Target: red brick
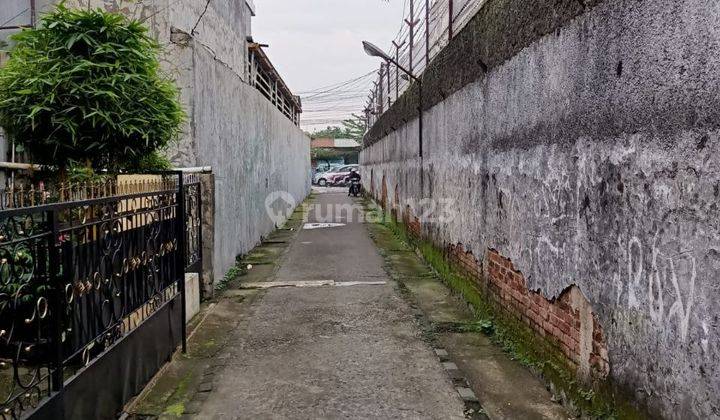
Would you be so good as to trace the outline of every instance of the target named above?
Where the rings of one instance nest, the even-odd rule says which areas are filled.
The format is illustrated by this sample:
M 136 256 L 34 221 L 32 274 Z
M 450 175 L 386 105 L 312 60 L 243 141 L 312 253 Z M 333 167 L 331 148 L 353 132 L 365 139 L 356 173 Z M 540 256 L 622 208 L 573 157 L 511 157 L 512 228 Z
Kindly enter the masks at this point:
M 541 307 L 539 314 L 541 315 L 544 320 L 549 321 L 549 313 L 547 309 L 548 308 Z
M 524 305 L 526 309 L 525 310 L 529 312 L 533 312 L 539 316 L 539 307 L 533 303 L 532 302 L 528 297 L 528 296 L 524 295 L 523 300 Z
M 522 302 L 522 294 L 515 289 L 511 289 L 511 291 L 510 293 L 513 298 L 519 302 Z
M 551 335 L 559 339 L 562 335 L 562 331 L 554 325 L 553 324 L 551 331 Z
M 544 330 L 548 333 L 548 334 L 553 335 L 553 326 L 549 321 L 545 320 L 542 325 Z
M 531 293 L 531 295 L 533 302 L 539 306 L 544 304 L 545 303 L 545 299 L 540 295 L 536 293 Z
M 569 313 L 563 313 L 561 318 L 569 325 L 572 326 L 575 324 L 575 319 L 573 315 Z

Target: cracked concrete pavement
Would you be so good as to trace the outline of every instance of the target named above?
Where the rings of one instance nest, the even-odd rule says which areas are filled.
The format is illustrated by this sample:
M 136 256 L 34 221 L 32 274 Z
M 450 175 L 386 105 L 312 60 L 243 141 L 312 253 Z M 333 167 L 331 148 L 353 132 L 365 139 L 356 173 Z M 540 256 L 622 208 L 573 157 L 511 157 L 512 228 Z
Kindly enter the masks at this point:
M 474 322 L 467 306 L 451 293 L 416 254 L 380 224 L 363 225 L 362 200 L 348 198 L 342 189 L 324 189 L 309 200 L 311 212 L 305 221 L 297 210 L 286 227 L 275 232 L 241 261 L 253 267 L 228 285 L 218 302 L 198 316 L 202 319 L 189 341 L 188 354 L 178 354 L 138 399 L 126 411 L 131 418 L 277 419 L 394 418 L 431 419 L 493 418 L 564 419 L 570 416 L 553 400 L 541 381 L 478 333 L 452 334 L 437 329 L 438 325 Z M 340 224 L 324 228 L 302 229 L 303 222 Z M 348 204 L 355 204 L 355 213 L 334 214 L 331 208 L 349 210 Z
M 293 240 L 276 273 L 266 280 L 281 282 L 332 280 L 336 282 L 388 281 L 386 284 L 268 289 L 252 303 L 244 317 L 229 335 L 227 346 L 216 357 L 222 366 L 215 375 L 211 391 L 197 409 L 197 418 L 397 418 L 460 419 L 465 417 L 463 403 L 433 350 L 424 342 L 411 310 L 394 288 L 383 268 L 383 261 L 362 223 L 346 215 L 333 222 L 347 223 L 343 226 L 321 229 L 301 230 Z M 351 203 L 342 191 L 317 194 L 314 204 L 326 209 L 331 205 Z M 317 221 L 325 215 L 310 213 L 309 222 Z

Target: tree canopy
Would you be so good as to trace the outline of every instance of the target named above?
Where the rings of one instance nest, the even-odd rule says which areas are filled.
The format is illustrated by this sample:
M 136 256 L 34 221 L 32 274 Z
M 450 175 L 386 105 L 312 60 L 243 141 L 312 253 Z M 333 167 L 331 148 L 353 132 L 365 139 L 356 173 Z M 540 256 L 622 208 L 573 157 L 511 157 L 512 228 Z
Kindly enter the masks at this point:
M 18 148 L 24 148 L 36 163 L 67 167 L 76 162 L 92 168 L 114 170 L 135 169 L 152 155 L 179 137 L 185 114 L 179 101 L 179 92 L 174 83 L 161 74 L 158 59 L 160 45 L 149 36 L 146 27 L 121 15 L 97 10 L 71 10 L 61 4 L 55 11 L 45 16 L 36 29 L 25 30 L 13 36 L 15 43 L 10 52 L 10 59 L 0 70 L 0 124 L 14 140 Z
M 366 123 L 364 118 L 352 113 L 352 117 L 341 122 L 341 126 L 329 126 L 322 130 L 317 131 L 310 133 L 306 133 L 310 136 L 316 138 L 331 138 L 335 139 L 342 138 L 361 140 L 366 132 Z

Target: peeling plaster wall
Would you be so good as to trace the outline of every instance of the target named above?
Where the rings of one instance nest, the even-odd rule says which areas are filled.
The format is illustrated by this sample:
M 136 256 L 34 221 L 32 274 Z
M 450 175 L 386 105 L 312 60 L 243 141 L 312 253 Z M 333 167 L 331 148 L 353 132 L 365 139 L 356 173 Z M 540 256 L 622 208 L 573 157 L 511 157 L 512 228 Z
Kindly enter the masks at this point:
M 422 223 L 423 233 L 441 246 L 460 243 L 480 257 L 491 247 L 512 260 L 531 288 L 551 299 L 573 283 L 588 298 L 606 334 L 612 380 L 655 415 L 678 419 L 720 417 L 720 172 L 720 3 L 701 0 L 607 0 L 532 43 L 509 59 L 494 66 L 424 113 L 424 159 L 418 159 L 416 119 L 384 135 L 361 153 L 367 190 L 388 192 L 386 203 L 417 203 L 422 197 L 449 202 L 456 218 Z

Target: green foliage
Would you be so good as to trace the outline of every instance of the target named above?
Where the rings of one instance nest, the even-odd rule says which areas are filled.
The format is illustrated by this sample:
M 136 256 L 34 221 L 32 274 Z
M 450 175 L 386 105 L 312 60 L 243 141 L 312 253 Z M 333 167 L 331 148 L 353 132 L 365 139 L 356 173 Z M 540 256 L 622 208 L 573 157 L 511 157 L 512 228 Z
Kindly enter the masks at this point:
M 329 126 L 322 130 L 316 131 L 311 133 L 307 133 L 310 137 L 317 138 L 331 138 L 335 139 L 342 138 L 360 140 L 362 139 L 366 131 L 366 123 L 364 118 L 355 114 L 352 114 L 352 118 L 341 121 L 341 126 Z
M 73 160 L 70 160 L 66 168 L 67 170 L 67 180 L 71 183 L 76 183 L 91 182 L 102 181 L 104 178 L 104 176 L 100 175 L 95 172 L 93 168 L 85 166 Z
M 319 148 L 315 148 L 311 150 L 311 156 L 313 160 L 327 160 L 344 159 L 345 162 L 349 164 L 353 160 L 357 163 L 358 149 L 343 150 L 333 149 Z
M 351 118 L 342 121 L 342 125 L 348 138 L 357 140 L 361 140 L 365 134 L 367 125 L 366 120 L 362 117 L 353 113 Z
M 227 271 L 225 275 L 218 283 L 214 288 L 218 291 L 223 291 L 228 287 L 229 283 L 238 278 L 238 277 L 247 273 L 246 267 L 242 265 L 241 260 L 241 255 L 236 258 L 236 264 Z
M 140 173 L 167 170 L 172 169 L 172 165 L 169 159 L 161 151 L 154 151 L 144 156 L 138 161 L 136 166 L 128 168 Z
M 61 4 L 54 12 L 44 16 L 38 28 L 23 31 L 13 36 L 15 43 L 7 63 L 0 71 L 0 124 L 18 144 L 29 152 L 35 162 L 66 168 L 74 161 L 93 168 L 114 171 L 137 167 L 141 159 L 179 137 L 185 114 L 178 100 L 178 90 L 174 83 L 161 75 L 158 62 L 159 44 L 149 36 L 146 27 L 121 15 L 97 10 L 70 10 Z
M 316 138 L 346 138 L 344 132 L 342 128 L 337 126 L 329 126 L 324 129 L 311 132 L 305 132 L 309 137 Z

